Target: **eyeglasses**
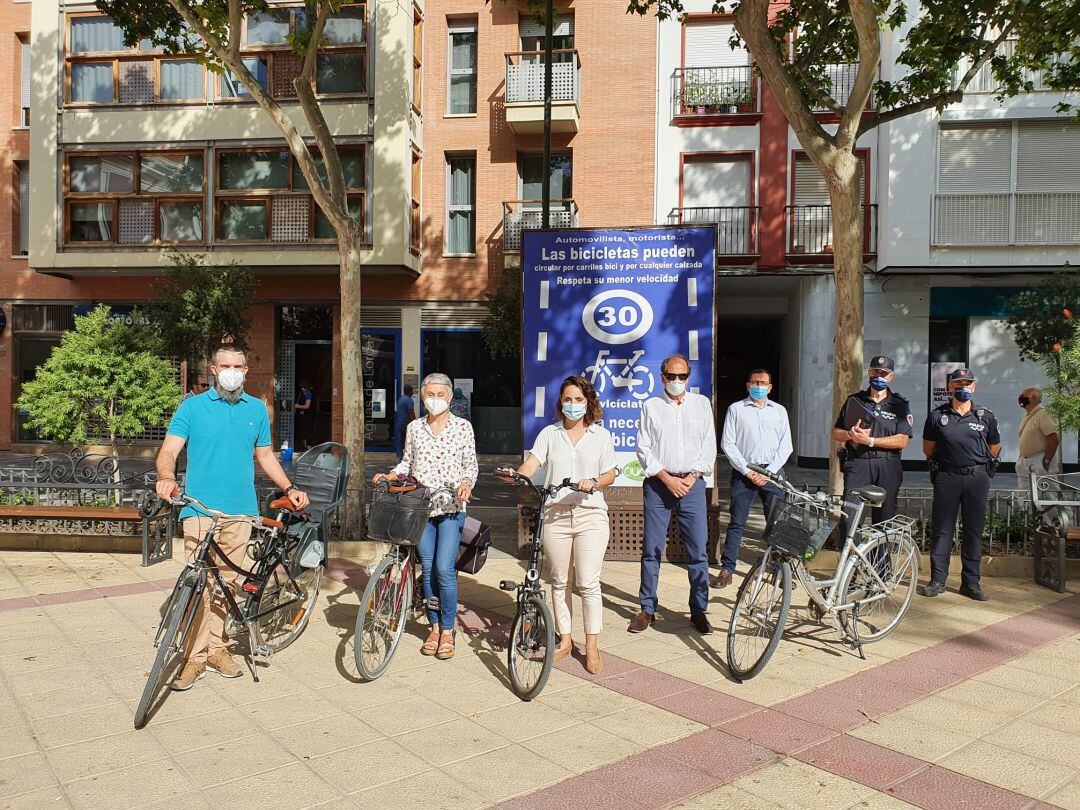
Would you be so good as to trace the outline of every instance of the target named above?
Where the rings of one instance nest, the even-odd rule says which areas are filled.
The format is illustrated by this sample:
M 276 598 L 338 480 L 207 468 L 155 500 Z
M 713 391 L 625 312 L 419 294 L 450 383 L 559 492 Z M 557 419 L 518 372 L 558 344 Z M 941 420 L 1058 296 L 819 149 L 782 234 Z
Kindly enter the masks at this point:
M 665 379 L 672 380 L 676 380 L 687 381 L 690 375 L 689 373 L 666 373 L 666 371 L 663 375 Z

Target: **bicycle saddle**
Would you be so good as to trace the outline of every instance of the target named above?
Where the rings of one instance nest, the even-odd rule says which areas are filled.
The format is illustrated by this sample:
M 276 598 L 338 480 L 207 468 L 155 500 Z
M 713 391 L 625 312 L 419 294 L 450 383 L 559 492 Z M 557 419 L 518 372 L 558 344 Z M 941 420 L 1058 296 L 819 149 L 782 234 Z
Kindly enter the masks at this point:
M 880 506 L 884 501 L 886 497 L 886 493 L 884 489 L 875 485 L 867 485 L 852 490 L 851 494 L 872 506 Z

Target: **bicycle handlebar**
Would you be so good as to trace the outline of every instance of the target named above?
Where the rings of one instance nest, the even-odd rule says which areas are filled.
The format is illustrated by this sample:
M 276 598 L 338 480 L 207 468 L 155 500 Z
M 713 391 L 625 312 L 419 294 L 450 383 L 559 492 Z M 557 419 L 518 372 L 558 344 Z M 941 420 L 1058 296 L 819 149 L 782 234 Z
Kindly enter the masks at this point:
M 749 470 L 763 476 L 787 494 L 819 505 L 827 505 L 837 508 L 843 508 L 845 502 L 841 496 L 830 495 L 824 492 L 812 493 L 805 489 L 799 489 L 781 474 L 775 473 L 760 465 L 751 463 L 747 465 Z
M 493 474 L 500 478 L 509 478 L 516 484 L 528 486 L 544 499 L 551 498 L 564 488 L 577 492 L 586 492 L 568 478 L 564 478 L 561 483 L 544 486 L 537 485 L 532 479 L 519 473 L 515 470 L 508 469 L 498 470 Z
M 270 528 L 282 528 L 285 524 L 275 519 L 253 515 L 235 515 L 225 513 L 207 506 L 195 498 L 186 493 L 180 493 L 169 501 L 169 505 L 182 507 L 191 506 L 202 513 L 219 521 L 238 522 L 247 522 L 257 527 Z

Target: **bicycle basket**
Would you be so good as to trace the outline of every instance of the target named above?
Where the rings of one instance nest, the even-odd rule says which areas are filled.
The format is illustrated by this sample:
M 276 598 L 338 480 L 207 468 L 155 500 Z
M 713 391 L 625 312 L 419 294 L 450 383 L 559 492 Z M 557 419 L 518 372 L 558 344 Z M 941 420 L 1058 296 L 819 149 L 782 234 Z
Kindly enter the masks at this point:
M 777 498 L 771 511 L 764 536 L 769 546 L 787 554 L 807 560 L 812 559 L 825 543 L 829 535 L 839 522 L 827 506 L 809 503 L 801 499 Z
M 420 494 L 424 490 L 418 490 L 413 492 L 375 492 L 371 501 L 368 518 L 368 539 L 398 545 L 416 545 L 419 541 L 430 514 L 430 509 L 426 494 Z

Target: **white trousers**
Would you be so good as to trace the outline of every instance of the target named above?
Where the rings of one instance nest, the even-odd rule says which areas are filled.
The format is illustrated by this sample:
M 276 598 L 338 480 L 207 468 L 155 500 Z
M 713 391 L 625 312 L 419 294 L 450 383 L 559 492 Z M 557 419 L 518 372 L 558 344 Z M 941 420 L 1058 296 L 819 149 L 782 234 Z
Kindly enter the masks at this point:
M 1016 471 L 1018 482 L 1018 488 L 1030 495 L 1031 477 L 1031 472 L 1035 471 L 1038 475 L 1056 475 L 1062 472 L 1060 460 L 1060 454 L 1056 454 L 1050 465 L 1050 470 L 1045 470 L 1042 463 L 1043 457 L 1043 452 L 1034 455 L 1018 459 L 1016 463 Z
M 572 616 L 571 590 L 568 585 L 572 560 L 577 588 L 582 600 L 585 632 L 591 635 L 600 633 L 603 625 L 601 583 L 602 566 L 610 535 L 608 514 L 605 509 L 580 506 L 569 508 L 555 506 L 546 511 L 543 535 L 543 543 L 548 565 L 556 629 L 561 636 L 571 634 Z

